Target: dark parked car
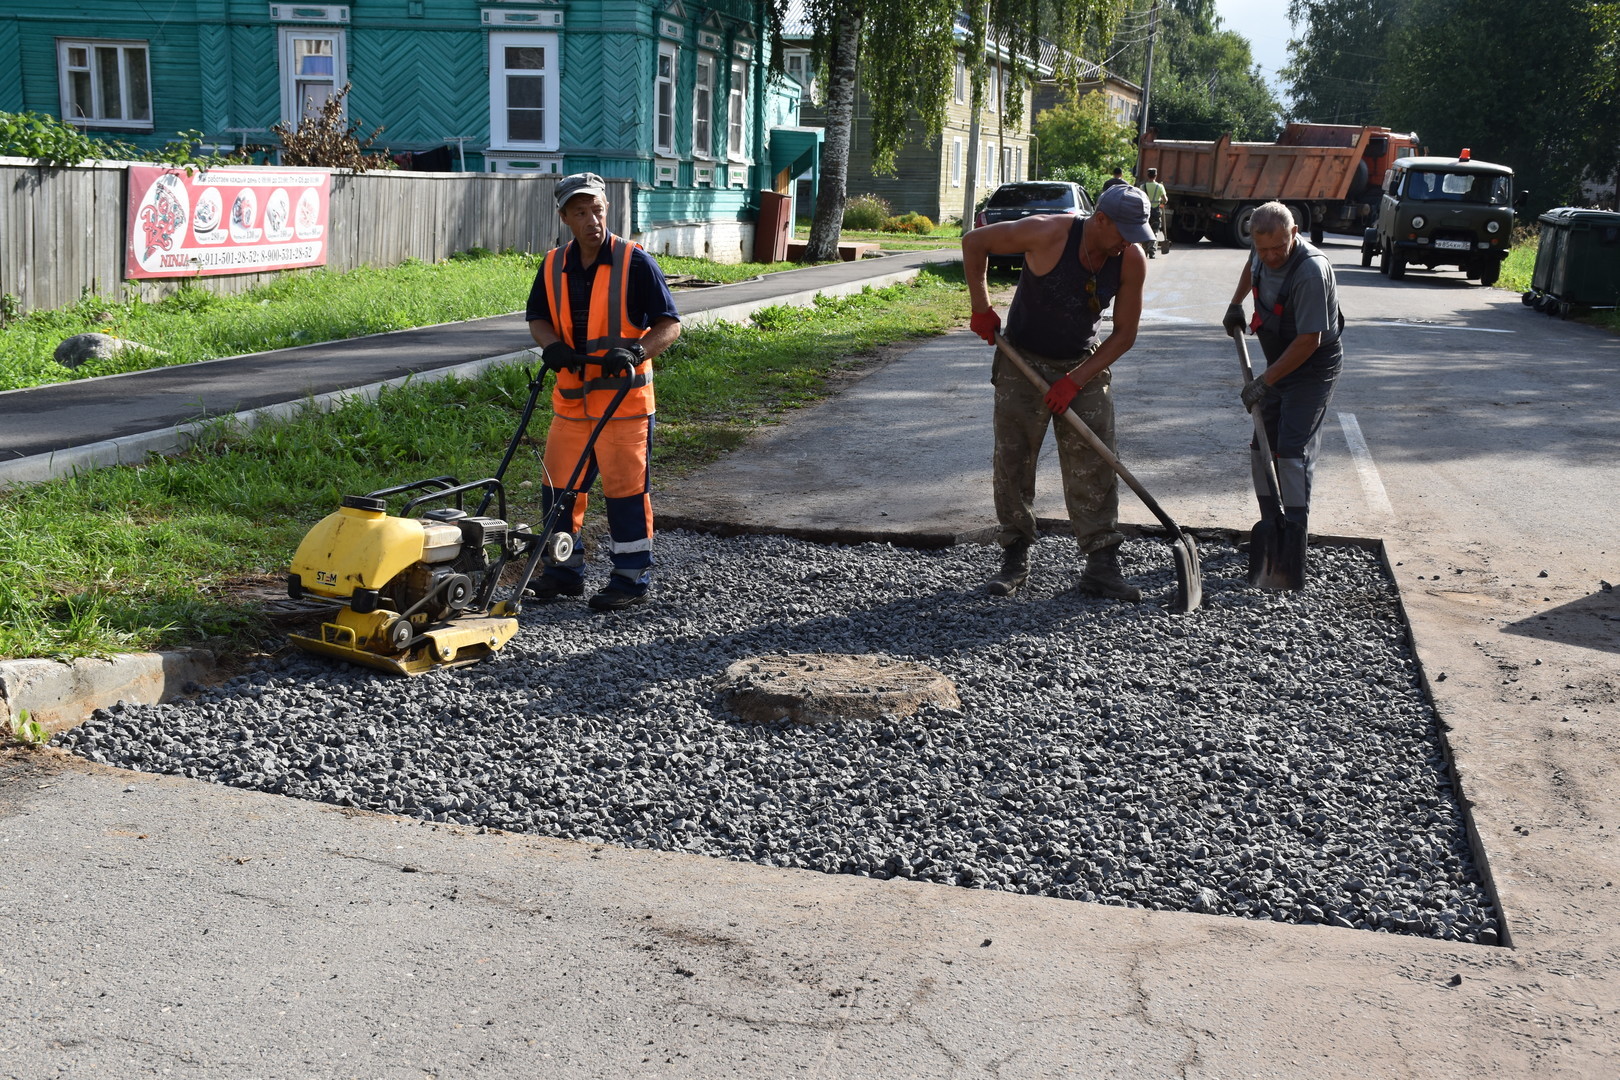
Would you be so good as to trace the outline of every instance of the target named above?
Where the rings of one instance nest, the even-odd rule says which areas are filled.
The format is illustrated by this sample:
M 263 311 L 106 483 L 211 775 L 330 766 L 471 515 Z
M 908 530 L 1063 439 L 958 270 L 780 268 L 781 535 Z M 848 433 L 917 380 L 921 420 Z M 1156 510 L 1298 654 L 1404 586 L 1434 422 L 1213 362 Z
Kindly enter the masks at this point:
M 974 219 L 975 227 L 1041 214 L 1063 214 L 1086 217 L 1092 213 L 1092 201 L 1080 185 L 1065 181 L 1024 181 L 1003 184 L 992 193 Z M 1022 255 L 992 256 L 989 261 L 992 269 L 1021 267 Z

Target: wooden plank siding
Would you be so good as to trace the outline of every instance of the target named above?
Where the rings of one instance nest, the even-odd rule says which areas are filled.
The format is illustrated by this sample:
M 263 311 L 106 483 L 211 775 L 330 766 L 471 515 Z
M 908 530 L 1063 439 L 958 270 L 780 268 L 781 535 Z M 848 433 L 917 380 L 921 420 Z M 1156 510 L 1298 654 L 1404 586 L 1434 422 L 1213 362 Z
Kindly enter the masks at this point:
M 431 263 L 475 246 L 540 253 L 567 239 L 552 200 L 557 177 L 478 173 L 333 173 L 327 269 L 339 272 L 365 265 L 386 267 L 411 258 Z M 121 300 L 127 290 L 150 301 L 178 289 L 178 280 L 124 282 L 127 165 L 104 163 L 56 169 L 39 167 L 17 159 L 0 159 L 0 292 L 17 296 L 23 310 L 65 307 L 87 293 Z M 631 182 L 609 180 L 610 228 L 622 235 L 630 235 Z M 196 285 L 225 295 L 243 292 L 284 272 L 196 278 Z

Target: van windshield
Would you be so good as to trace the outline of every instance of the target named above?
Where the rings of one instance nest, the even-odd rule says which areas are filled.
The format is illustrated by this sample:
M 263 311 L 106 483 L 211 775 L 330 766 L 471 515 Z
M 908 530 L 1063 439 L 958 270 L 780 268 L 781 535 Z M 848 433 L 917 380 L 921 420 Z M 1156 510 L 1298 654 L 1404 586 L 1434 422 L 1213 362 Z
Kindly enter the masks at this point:
M 1445 201 L 1497 206 L 1507 206 L 1511 200 L 1511 178 L 1507 176 L 1424 170 L 1414 170 L 1408 173 L 1404 194 L 1406 198 L 1418 201 Z

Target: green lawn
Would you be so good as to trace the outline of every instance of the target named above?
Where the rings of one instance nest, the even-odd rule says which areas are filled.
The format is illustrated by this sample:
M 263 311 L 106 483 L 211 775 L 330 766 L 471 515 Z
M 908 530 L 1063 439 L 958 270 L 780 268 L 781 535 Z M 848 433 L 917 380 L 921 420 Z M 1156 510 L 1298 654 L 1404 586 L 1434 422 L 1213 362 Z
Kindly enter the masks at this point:
M 87 655 L 204 643 L 231 655 L 281 647 L 284 639 L 243 591 L 247 585 L 275 595 L 297 542 L 314 522 L 336 508 L 342 496 L 445 473 L 468 479 L 489 475 L 498 463 L 527 395 L 528 373 L 511 364 L 470 380 L 451 380 L 387 390 L 376 400 L 263 424 L 246 433 L 221 423 L 188 454 L 8 490 L 0 501 L 0 658 Z M 814 308 L 766 308 L 748 324 L 690 328 L 658 362 L 659 439 L 655 457 L 655 483 L 710 461 L 780 414 L 821 397 L 830 375 L 863 362 L 862 353 L 878 345 L 937 334 L 965 321 L 969 308 L 959 266 L 924 270 L 912 282 L 819 302 Z M 548 426 L 549 407 L 543 403 L 530 427 L 531 447 L 517 455 L 506 477 L 516 519 L 535 520 L 537 449 Z M 144 329 L 167 343 L 205 336 L 198 313 L 182 304 L 140 305 Z M 501 257 L 512 290 L 497 309 L 512 310 L 511 295 L 526 295 L 531 268 Z M 463 264 L 411 268 L 405 277 L 440 275 L 470 294 Z M 265 320 L 288 326 L 269 296 Z M 402 321 L 415 300 L 392 296 Z M 417 281 L 408 292 L 439 292 Z M 280 286 L 295 296 L 309 284 Z M 203 301 L 203 314 L 223 310 Z

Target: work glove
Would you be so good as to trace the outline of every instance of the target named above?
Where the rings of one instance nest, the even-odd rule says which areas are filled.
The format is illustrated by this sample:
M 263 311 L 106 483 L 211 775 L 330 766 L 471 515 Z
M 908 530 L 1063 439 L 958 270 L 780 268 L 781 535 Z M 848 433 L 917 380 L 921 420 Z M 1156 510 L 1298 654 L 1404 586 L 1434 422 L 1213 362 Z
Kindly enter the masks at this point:
M 604 376 L 613 377 L 627 374 L 632 371 L 638 362 L 636 355 L 629 349 L 620 347 L 608 350 L 598 361 Z
M 1222 322 L 1223 327 L 1229 335 L 1234 337 L 1247 331 L 1247 320 L 1241 303 L 1230 303 Z
M 1257 376 L 1248 381 L 1243 388 L 1240 395 L 1243 404 L 1246 410 L 1251 410 L 1262 401 L 1266 393 L 1267 385 L 1263 379 Z
M 585 357 L 563 341 L 559 340 L 543 348 L 541 354 L 545 368 L 554 371 L 570 370 L 578 372 L 582 369 Z
M 970 319 L 970 327 L 972 331 L 983 339 L 986 343 L 994 345 L 996 334 L 1000 331 L 1002 324 L 999 314 L 993 308 L 982 312 L 974 312 Z
M 1045 397 L 1045 402 L 1054 415 L 1060 415 L 1066 412 L 1081 388 L 1068 374 L 1052 383 Z

